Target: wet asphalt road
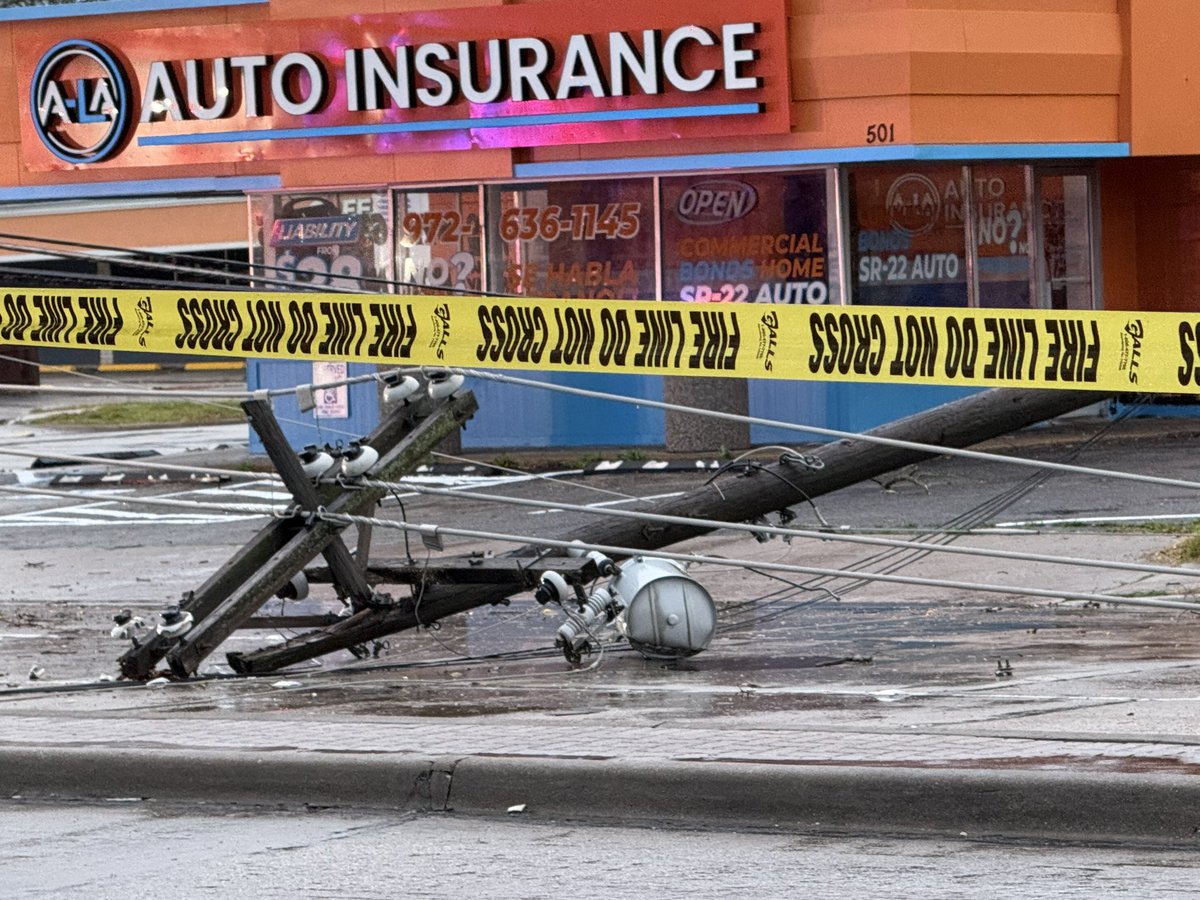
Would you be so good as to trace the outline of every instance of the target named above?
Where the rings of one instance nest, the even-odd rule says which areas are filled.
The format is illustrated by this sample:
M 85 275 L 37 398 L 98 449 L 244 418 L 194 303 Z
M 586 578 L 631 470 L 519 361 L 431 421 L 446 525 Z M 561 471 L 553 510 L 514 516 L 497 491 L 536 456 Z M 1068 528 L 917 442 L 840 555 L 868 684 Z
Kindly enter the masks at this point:
M 11 802 L 0 803 L 0 897 L 192 897 L 487 898 L 571 897 L 586 900 L 614 897 L 777 898 L 911 897 L 952 898 L 1007 898 L 1194 897 L 1196 855 L 1193 848 L 1063 845 L 875 836 L 756 833 L 526 823 L 517 816 L 499 820 L 477 820 L 449 815 L 387 815 L 320 811 L 195 811 L 119 802 L 98 806 L 56 806 Z

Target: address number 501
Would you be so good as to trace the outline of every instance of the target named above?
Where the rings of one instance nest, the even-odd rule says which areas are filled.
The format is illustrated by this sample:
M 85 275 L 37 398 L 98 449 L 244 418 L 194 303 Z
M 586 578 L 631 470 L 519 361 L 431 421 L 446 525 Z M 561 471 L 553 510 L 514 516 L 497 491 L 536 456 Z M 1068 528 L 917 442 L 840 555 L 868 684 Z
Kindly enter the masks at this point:
M 866 144 L 893 143 L 895 140 L 895 128 L 894 123 L 880 123 L 868 125 L 866 131 Z

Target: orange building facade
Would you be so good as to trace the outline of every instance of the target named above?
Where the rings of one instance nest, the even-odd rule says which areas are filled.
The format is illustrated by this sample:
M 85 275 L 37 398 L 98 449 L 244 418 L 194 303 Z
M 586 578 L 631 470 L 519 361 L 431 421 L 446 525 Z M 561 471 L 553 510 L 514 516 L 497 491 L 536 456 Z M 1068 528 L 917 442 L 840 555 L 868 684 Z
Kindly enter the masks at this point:
M 697 301 L 1200 311 L 1200 122 L 1200 64 L 1189 38 L 1200 31 L 1200 4 L 1187 0 L 673 0 L 635 4 L 557 0 L 490 4 L 481 0 L 278 0 L 224 5 L 183 0 L 101 0 L 5 11 L 0 21 L 0 232 L 147 248 L 246 247 L 265 277 L 344 287 L 416 292 L 429 286 L 597 300 L 661 298 Z M 946 392 L 925 389 L 749 384 L 746 403 L 753 414 L 855 428 L 927 405 Z M 608 443 L 601 433 L 547 424 L 534 443 Z M 623 422 L 634 443 L 663 443 L 661 421 Z M 662 379 L 631 378 L 623 392 L 662 397 Z M 519 445 L 525 438 L 483 423 L 488 445 Z M 555 418 L 531 406 L 527 421 Z

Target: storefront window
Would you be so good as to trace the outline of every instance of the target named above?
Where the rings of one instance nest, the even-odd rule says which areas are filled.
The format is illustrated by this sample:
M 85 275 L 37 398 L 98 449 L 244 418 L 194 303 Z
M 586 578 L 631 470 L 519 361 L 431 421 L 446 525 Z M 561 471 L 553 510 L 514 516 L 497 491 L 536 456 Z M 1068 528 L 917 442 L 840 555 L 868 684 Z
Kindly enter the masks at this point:
M 503 293 L 565 298 L 650 299 L 655 296 L 656 266 L 653 183 L 650 179 L 602 180 L 487 187 L 489 279 L 493 290 Z
M 828 249 L 829 221 L 825 172 L 797 173 L 754 173 L 663 178 L 660 183 L 662 219 L 663 299 L 701 302 L 825 303 L 831 300 L 830 255 Z
M 896 167 L 852 171 L 848 177 L 852 272 L 855 303 L 996 308 L 1093 308 L 1090 175 L 1044 173 L 1035 180 L 1028 166 L 979 164 L 965 167 L 933 167 L 902 170 Z M 961 251 L 969 235 L 973 253 Z M 1036 180 L 1038 205 L 1032 200 Z
M 259 195 L 251 201 L 252 249 L 257 274 L 263 278 L 264 284 L 295 283 L 333 290 L 358 290 L 387 291 L 391 271 L 390 204 L 387 190 L 345 192 L 308 191 L 301 193 Z
M 970 171 L 975 218 L 973 225 L 977 250 L 977 274 L 980 306 L 987 308 L 1028 308 L 1034 304 L 1031 289 L 1030 219 L 1025 166 L 973 166 Z
M 478 291 L 482 285 L 481 258 L 482 232 L 479 191 L 475 189 L 448 188 L 419 191 L 400 191 L 395 194 L 395 215 L 397 226 L 396 254 L 397 290 L 401 293 L 420 293 L 423 287 L 442 287 Z
M 969 304 L 965 217 L 967 206 L 965 171 L 960 165 L 914 169 L 894 167 L 863 169 L 849 173 L 850 270 L 856 304 L 961 307 Z

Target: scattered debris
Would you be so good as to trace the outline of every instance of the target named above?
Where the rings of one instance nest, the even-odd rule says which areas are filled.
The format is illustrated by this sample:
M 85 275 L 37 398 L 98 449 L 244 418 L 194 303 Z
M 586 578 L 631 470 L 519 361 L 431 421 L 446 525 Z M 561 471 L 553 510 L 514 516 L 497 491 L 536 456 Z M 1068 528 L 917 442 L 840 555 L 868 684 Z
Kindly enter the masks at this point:
M 918 466 L 914 464 L 903 468 L 894 473 L 884 476 L 869 479 L 880 485 L 885 493 L 897 493 L 893 487 L 897 484 L 907 482 L 921 488 L 928 494 L 930 489 L 928 484 L 917 476 Z

